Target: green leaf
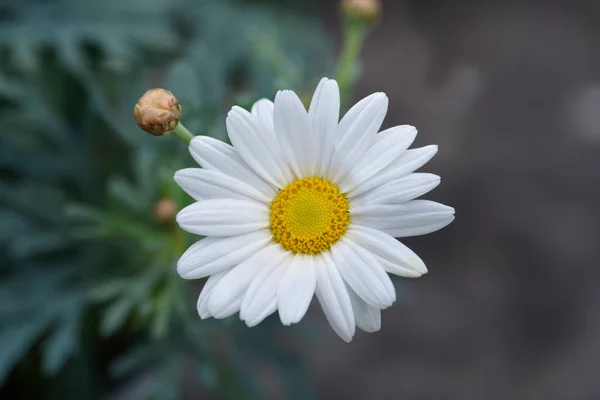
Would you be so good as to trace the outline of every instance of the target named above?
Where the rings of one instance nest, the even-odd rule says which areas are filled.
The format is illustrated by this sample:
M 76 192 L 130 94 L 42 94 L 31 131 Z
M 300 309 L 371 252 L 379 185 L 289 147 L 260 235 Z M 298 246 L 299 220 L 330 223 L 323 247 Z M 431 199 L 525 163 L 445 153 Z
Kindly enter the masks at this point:
M 89 298 L 94 302 L 103 302 L 113 298 L 127 289 L 127 288 L 130 283 L 130 281 L 126 279 L 115 279 L 105 283 L 101 283 L 93 288 L 89 291 Z
M 20 235 L 15 237 L 9 248 L 10 254 L 16 259 L 32 258 L 41 255 L 66 248 L 71 242 L 70 237 L 62 231 L 56 232 L 38 232 L 35 236 L 27 235 Z
M 156 338 L 160 338 L 164 336 L 167 331 L 169 321 L 171 314 L 171 306 L 170 299 L 167 293 L 162 293 L 156 300 L 156 304 L 155 315 L 151 325 L 151 334 Z
M 172 65 L 167 74 L 164 85 L 166 87 L 175 95 L 180 103 L 184 106 L 184 110 L 188 111 L 186 106 L 188 106 L 193 110 L 199 108 L 201 104 L 201 95 L 200 86 L 198 82 L 198 78 L 193 66 L 189 63 L 183 60 L 181 60 Z
M 156 352 L 156 347 L 147 344 L 143 344 L 130 348 L 127 352 L 116 359 L 110 366 L 110 372 L 114 377 L 121 378 L 134 371 L 140 369 L 148 363 L 153 360 Z
M 71 315 L 67 321 L 55 329 L 55 331 L 45 343 L 42 362 L 42 369 L 45 373 L 53 375 L 57 373 L 63 366 L 66 361 L 77 349 L 78 337 L 80 328 L 78 316 Z
M 0 27 L 0 46 L 7 46 L 12 50 L 14 62 L 24 70 L 38 69 L 39 63 L 35 53 L 43 46 L 53 46 L 57 47 L 65 65 L 76 70 L 87 63 L 80 55 L 79 48 L 87 42 L 99 46 L 106 55 L 108 63 L 113 66 L 127 64 L 142 47 L 154 49 L 171 49 L 177 44 L 177 37 L 168 23 L 168 14 L 181 1 L 175 0 L 171 1 L 161 0 L 133 1 L 105 0 L 101 2 L 81 0 L 55 0 L 42 3 L 29 0 L 20 0 L 19 6 L 14 8 L 11 18 L 5 19 Z
M 122 205 L 130 210 L 138 213 L 144 209 L 145 202 L 139 202 L 138 200 L 140 197 L 136 189 L 121 176 L 117 176 L 109 181 L 108 186 L 108 193 L 112 196 Z
M 113 334 L 124 325 L 132 309 L 133 304 L 129 298 L 121 298 L 109 306 L 102 314 L 100 324 L 100 332 L 102 336 L 106 337 Z
M 0 334 L 0 382 L 2 382 L 10 371 L 15 363 L 20 360 L 29 349 L 34 341 L 47 327 L 50 321 L 50 316 L 38 318 L 10 326 L 4 326 Z

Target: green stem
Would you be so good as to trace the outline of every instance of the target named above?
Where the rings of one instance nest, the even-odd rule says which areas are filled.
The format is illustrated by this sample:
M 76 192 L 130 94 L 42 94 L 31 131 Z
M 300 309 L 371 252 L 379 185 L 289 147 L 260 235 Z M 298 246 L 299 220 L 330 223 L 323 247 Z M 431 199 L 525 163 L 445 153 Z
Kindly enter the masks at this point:
M 178 124 L 171 132 L 180 139 L 189 144 L 194 137 L 194 136 L 180 121 Z
M 358 63 L 362 46 L 368 30 L 367 24 L 354 21 L 347 21 L 344 30 L 344 39 L 342 49 L 340 55 L 337 79 L 343 104 L 347 103 L 351 94 L 352 89 L 358 77 Z

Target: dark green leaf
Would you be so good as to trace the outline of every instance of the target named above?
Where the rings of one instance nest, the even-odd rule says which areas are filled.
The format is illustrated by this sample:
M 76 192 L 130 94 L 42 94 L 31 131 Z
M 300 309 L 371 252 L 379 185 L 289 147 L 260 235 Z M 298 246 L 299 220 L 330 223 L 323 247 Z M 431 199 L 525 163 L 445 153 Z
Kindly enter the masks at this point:
M 79 315 L 71 315 L 66 322 L 58 326 L 44 345 L 44 353 L 42 367 L 43 371 L 49 374 L 55 374 L 61 369 L 65 362 L 77 349 L 79 330 Z

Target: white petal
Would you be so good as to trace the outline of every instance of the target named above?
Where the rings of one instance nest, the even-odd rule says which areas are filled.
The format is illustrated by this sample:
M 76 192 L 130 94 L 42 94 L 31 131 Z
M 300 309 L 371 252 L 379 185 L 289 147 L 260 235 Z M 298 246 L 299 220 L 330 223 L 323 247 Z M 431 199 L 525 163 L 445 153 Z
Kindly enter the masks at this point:
M 191 154 L 198 164 L 205 169 L 219 171 L 246 183 L 260 191 L 269 198 L 273 198 L 277 192 L 274 187 L 259 177 L 245 162 L 241 157 L 236 149 L 228 144 L 208 136 L 196 136 L 191 142 L 189 148 Z
M 370 253 L 359 247 L 355 246 L 344 238 L 341 238 L 331 249 L 331 253 L 336 264 L 342 276 L 347 284 L 364 300 L 372 306 L 379 308 L 385 308 L 390 306 L 395 300 L 395 290 L 389 277 L 383 268 Z
M 427 272 L 427 269 L 423 261 L 411 250 L 403 244 L 388 234 L 378 230 L 362 226 L 355 225 L 351 225 L 348 230 L 346 235 L 347 239 L 371 252 L 386 271 L 386 272 L 405 277 L 418 277 Z
M 368 304 L 357 295 L 352 289 L 348 287 L 348 291 L 351 301 L 355 318 L 356 324 L 360 329 L 366 332 L 371 333 L 381 330 L 381 311 L 379 308 L 373 307 Z
M 380 204 L 403 203 L 414 199 L 422 195 L 427 193 L 439 185 L 440 181 L 440 177 L 436 175 L 427 173 L 412 173 L 401 178 L 387 182 L 356 197 L 351 199 L 351 203 L 353 207 L 358 207 L 368 205 Z
M 377 173 L 387 166 L 401 155 L 412 143 L 417 135 L 417 131 L 415 127 L 408 125 L 401 125 L 385 130 L 376 135 L 376 139 L 373 145 L 369 148 L 361 159 L 354 165 L 349 173 L 340 183 L 340 188 L 342 192 L 347 192 L 353 189 L 358 185 Z
M 269 227 L 269 208 L 261 203 L 249 201 L 225 199 L 213 199 L 200 201 L 186 207 L 179 212 L 176 218 L 181 228 L 191 233 L 206 236 L 234 236 L 244 234 Z
M 208 302 L 211 295 L 216 285 L 225 275 L 227 271 L 224 271 L 216 274 L 211 275 L 205 283 L 197 301 L 197 308 L 199 315 L 201 319 L 205 319 L 212 316 L 208 310 Z
M 196 279 L 211 275 L 230 268 L 248 258 L 264 247 L 271 239 L 271 234 L 269 230 L 260 230 L 242 235 L 230 237 L 208 237 L 199 241 L 186 250 L 177 263 L 177 271 L 180 276 L 185 279 Z
M 309 306 L 315 291 L 316 285 L 315 256 L 296 254 L 294 258 L 287 269 L 286 273 L 280 284 L 277 295 L 278 301 L 278 308 L 281 321 L 283 325 L 288 325 L 299 322 L 305 314 Z
M 353 208 L 351 212 L 353 223 L 369 227 L 380 230 L 394 237 L 401 237 L 422 235 L 436 231 L 451 223 L 454 218 L 454 209 L 436 202 L 425 200 L 415 200 L 401 204 L 393 204 L 365 206 Z
M 371 104 L 375 97 L 378 97 L 386 94 L 380 93 L 374 93 L 357 102 L 357 103 L 348 110 L 339 123 L 338 132 L 341 132 L 342 134 L 347 131 L 365 109 Z
M 253 327 L 257 325 L 270 315 L 277 311 L 277 299 L 275 295 L 270 301 L 267 306 L 263 308 L 261 312 L 256 316 L 251 319 L 249 318 L 244 320 L 248 327 Z
M 313 107 L 315 106 L 314 102 L 317 101 L 316 99 L 322 92 L 324 86 L 330 79 L 326 77 L 323 77 L 319 82 L 316 88 L 312 98 L 311 100 L 311 104 L 309 106 L 309 113 L 314 112 Z
M 271 314 L 277 309 L 277 294 L 281 281 L 285 275 L 293 257 L 291 252 L 281 252 L 277 257 L 268 261 L 254 277 L 244 297 L 240 311 L 240 316 L 246 323 L 249 327 L 255 326 Z
M 308 113 L 317 145 L 317 166 L 316 175 L 323 176 L 326 172 L 329 165 L 336 138 L 337 126 L 339 120 L 340 102 L 340 96 L 337 81 L 323 78 L 320 82 L 313 96 Z
M 258 190 L 237 179 L 230 176 L 219 171 L 196 168 L 187 168 L 176 172 L 174 178 L 177 184 L 187 193 L 196 200 L 221 199 L 227 199 L 254 200 L 269 204 L 273 198 L 269 198 Z
M 417 170 L 430 160 L 437 152 L 439 148 L 435 145 L 425 146 L 425 147 L 408 150 L 382 170 L 371 177 L 358 186 L 349 193 L 349 197 L 355 197 L 367 191 L 393 180 L 397 179 Z
M 317 278 L 316 289 L 316 296 L 320 303 L 326 317 L 333 329 L 344 341 L 350 342 L 355 332 L 355 321 L 354 314 L 346 286 L 336 266 L 328 252 L 327 252 L 316 258 L 316 274 Z
M 313 176 L 315 172 L 316 159 L 315 142 L 307 113 L 301 101 L 293 91 L 286 90 L 278 92 L 275 98 L 274 113 L 274 123 L 277 140 L 281 145 L 289 165 L 298 178 Z
M 234 106 L 228 114 L 226 122 L 229 137 L 232 143 L 246 163 L 262 178 L 273 185 L 281 189 L 287 185 L 293 178 L 288 166 L 282 158 L 282 152 L 278 143 L 261 123 L 259 123 L 256 117 L 240 107 Z
M 376 138 L 376 134 L 381 126 L 387 112 L 388 100 L 386 95 L 382 93 L 376 93 L 364 99 L 356 105 L 348 112 L 353 118 L 344 117 L 338 126 L 338 131 L 337 135 L 338 141 L 335 145 L 330 167 L 328 172 L 328 176 L 332 182 L 337 183 L 342 179 L 363 156 L 368 149 L 372 146 Z M 360 112 L 353 112 L 356 107 L 360 107 Z M 348 125 L 348 121 L 352 121 Z
M 254 255 L 227 272 L 225 276 L 220 280 L 213 290 L 208 302 L 208 311 L 216 318 L 223 318 L 233 314 L 239 309 L 247 289 L 255 276 L 262 267 L 271 260 L 281 256 L 284 251 L 280 245 L 276 244 L 272 244 L 264 248 Z
M 254 116 L 256 116 L 260 123 L 262 123 L 271 133 L 274 137 L 275 133 L 273 119 L 273 115 L 274 105 L 272 101 L 263 98 L 255 102 L 252 107 L 251 112 Z

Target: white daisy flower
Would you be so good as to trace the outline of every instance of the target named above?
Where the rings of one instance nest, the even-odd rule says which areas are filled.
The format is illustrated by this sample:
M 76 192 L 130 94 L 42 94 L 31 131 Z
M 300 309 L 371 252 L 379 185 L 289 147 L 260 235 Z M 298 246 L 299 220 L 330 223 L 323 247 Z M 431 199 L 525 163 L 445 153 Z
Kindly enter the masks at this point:
M 206 237 L 190 247 L 182 256 L 177 265 L 178 274 L 187 280 L 209 277 L 197 301 L 200 318 L 224 318 L 238 312 L 248 326 L 254 326 L 277 310 L 284 326 L 302 320 L 315 294 L 333 330 L 346 342 L 352 339 L 356 326 L 367 332 L 378 331 L 381 325 L 380 311 L 392 305 L 397 297 L 388 273 L 406 277 L 418 277 L 427 272 L 426 266 L 418 256 L 395 238 L 427 234 L 448 225 L 454 218 L 454 209 L 432 201 L 415 199 L 436 187 L 441 181 L 435 174 L 414 173 L 437 153 L 437 145 L 408 150 L 418 131 L 411 125 L 397 126 L 378 133 L 387 111 L 388 99 L 384 93 L 375 93 L 361 100 L 339 121 L 340 96 L 336 81 L 324 78 L 318 85 L 308 112 L 294 91 L 279 91 L 273 102 L 262 98 L 253 105 L 251 112 L 236 106 L 229 112 L 226 123 L 232 146 L 210 137 L 198 136 L 191 141 L 190 153 L 203 168 L 179 170 L 174 179 L 196 202 L 180 211 L 176 218 L 183 230 Z

